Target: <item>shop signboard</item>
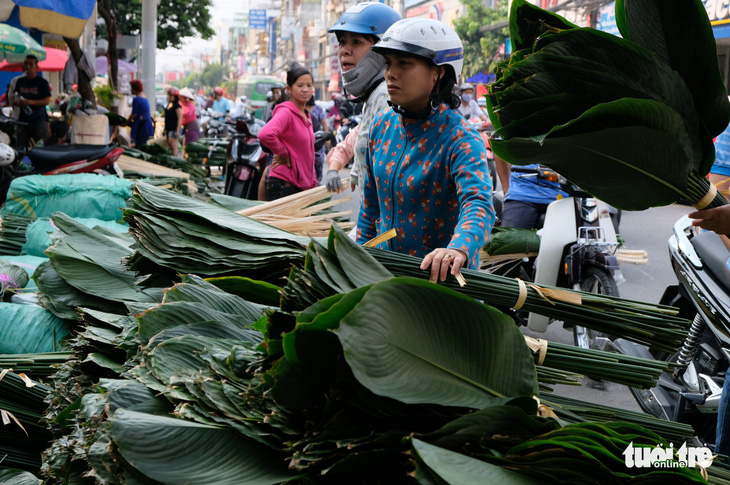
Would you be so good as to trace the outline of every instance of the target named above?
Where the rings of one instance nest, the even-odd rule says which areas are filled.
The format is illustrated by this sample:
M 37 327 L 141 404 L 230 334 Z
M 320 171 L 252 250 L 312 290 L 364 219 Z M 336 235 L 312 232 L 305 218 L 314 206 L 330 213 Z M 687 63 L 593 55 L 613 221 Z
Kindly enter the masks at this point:
M 257 29 L 266 30 L 266 21 L 267 17 L 266 13 L 266 9 L 249 9 L 249 29 Z

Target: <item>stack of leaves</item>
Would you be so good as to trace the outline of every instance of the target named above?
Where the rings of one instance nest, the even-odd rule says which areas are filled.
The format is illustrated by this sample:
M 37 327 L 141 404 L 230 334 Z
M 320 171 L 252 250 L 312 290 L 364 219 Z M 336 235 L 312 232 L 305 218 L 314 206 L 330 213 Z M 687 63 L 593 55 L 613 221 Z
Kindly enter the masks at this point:
M 240 274 L 257 279 L 274 280 L 284 275 L 292 263 L 303 259 L 308 238 L 293 235 L 247 217 L 243 217 L 225 209 L 138 182 L 132 199 L 133 209 L 125 211 L 125 220 L 130 224 L 130 231 L 137 240 L 133 247 L 138 253 L 132 261 L 132 268 L 145 274 L 157 272 L 160 267 L 183 273 L 192 273 L 207 276 L 220 276 L 228 274 Z
M 627 467 L 622 452 L 630 446 L 652 449 L 660 445 L 667 446 L 663 439 L 640 426 L 627 423 L 609 423 L 605 424 L 583 423 L 559 427 L 555 421 L 547 421 L 525 414 L 513 405 L 487 408 L 454 421 L 436 432 L 412 439 L 419 459 L 429 468 L 415 472 L 420 483 L 599 483 L 603 484 L 644 483 L 668 479 L 674 483 L 707 483 L 698 471 L 690 468 L 665 470 L 658 468 Z M 519 473 L 531 480 L 515 481 L 510 475 L 500 476 L 487 464 L 498 465 L 501 469 Z M 441 480 L 432 481 L 434 472 Z M 459 456 L 467 449 L 469 457 Z M 724 479 L 712 483 L 727 483 Z
M 37 218 L 31 216 L 8 213 L 2 217 L 2 226 L 0 230 L 0 255 L 20 255 L 22 248 L 26 241 L 26 227 Z
M 109 423 L 95 429 L 101 436 L 90 449 L 90 461 L 97 475 L 146 477 L 164 483 L 247 483 L 258 476 L 261 483 L 282 483 L 294 476 L 318 483 L 403 482 L 412 472 L 421 484 L 435 476 L 447 481 L 452 469 L 465 461 L 499 478 L 531 483 L 514 472 L 552 482 L 600 475 L 617 483 L 628 474 L 635 480 L 664 477 L 664 471 L 617 468 L 629 429 L 636 445 L 666 443 L 662 438 L 635 425 L 575 425 L 564 428 L 556 421 L 537 417 L 537 403 L 528 396 L 535 392 L 534 368 L 520 333 L 508 317 L 465 296 L 421 280 L 395 278 L 325 299 L 286 322 L 286 314 L 270 318 L 266 326 L 268 363 L 247 342 L 217 337 L 154 335 L 142 351 L 143 363 L 132 370 L 152 391 L 137 388 L 126 404 L 136 409 L 118 409 Z M 697 471 L 677 468 L 668 475 L 674 480 L 692 479 L 702 483 Z M 175 405 L 174 414 L 184 420 L 170 418 L 156 392 Z M 120 465 L 98 470 L 95 462 Z M 552 466 L 569 460 L 571 467 Z M 202 282 L 191 280 L 189 284 L 202 288 Z M 422 446 L 405 438 L 414 435 Z M 168 302 L 148 312 L 161 311 Z M 140 337 L 144 324 L 140 315 Z M 422 451 L 430 445 L 428 457 Z
M 41 452 L 47 447 L 51 437 L 50 433 L 41 422 L 46 406 L 45 399 L 51 391 L 49 387 L 33 381 L 23 374 L 16 374 L 7 370 L 0 369 L 0 415 L 2 423 L 0 427 L 0 457 L 2 457 L 2 467 L 15 468 L 37 473 L 41 465 Z
M 294 267 L 290 274 L 288 283 L 282 290 L 282 309 L 290 311 L 301 310 L 327 297 L 393 278 L 393 274 L 362 248 L 356 244 L 339 229 L 332 227 L 327 248 L 315 241 L 310 244 L 303 267 Z M 578 384 L 573 378 L 582 374 L 597 379 L 603 379 L 635 387 L 652 388 L 661 374 L 669 369 L 669 363 L 586 349 L 544 341 L 527 338 L 528 344 L 533 351 L 535 362 L 540 365 L 537 370 L 541 384 Z
M 541 403 L 546 405 L 562 420 L 568 423 L 595 422 L 626 422 L 638 424 L 653 432 L 658 434 L 670 442 L 677 443 L 688 442 L 692 440 L 695 432 L 690 424 L 680 423 L 657 418 L 650 414 L 584 401 L 555 394 L 540 393 L 539 398 Z
M 525 0 L 514 0 L 510 16 L 510 37 L 514 54 L 496 68 L 496 82 L 490 86 L 487 101 L 490 117 L 497 131 L 491 142 L 495 154 L 508 162 L 520 165 L 539 163 L 554 169 L 595 196 L 618 208 L 634 210 L 669 204 L 680 198 L 688 199 L 696 208 L 714 207 L 728 203 L 722 195 L 716 194 L 705 177 L 714 162 L 713 138 L 726 128 L 730 119 L 730 105 L 717 60 L 716 44 L 702 0 L 676 0 L 616 1 L 616 22 L 623 38 L 589 28 L 580 28 L 557 15 L 540 9 Z
M 664 361 L 647 359 L 616 353 L 581 348 L 571 345 L 545 341 L 546 348 L 544 354 L 542 365 L 552 368 L 581 374 L 599 380 L 603 379 L 637 388 L 648 389 L 654 387 L 662 373 L 667 372 L 677 365 Z M 536 360 L 540 359 L 540 350 L 534 350 Z M 535 348 L 539 349 L 539 344 Z
M 160 289 L 149 289 L 138 286 L 137 275 L 125 267 L 125 260 L 133 255 L 134 251 L 130 247 L 134 241 L 128 234 L 120 234 L 102 227 L 91 229 L 79 223 L 62 213 L 57 213 L 52 217 L 52 221 L 59 231 L 59 238 L 46 252 L 50 261 L 39 266 L 34 277 L 40 291 L 39 302 L 60 318 L 71 319 L 76 318 L 76 307 L 88 307 L 103 311 L 124 312 L 124 302 L 138 302 L 155 303 L 161 300 Z
M 56 372 L 55 366 L 64 363 L 68 358 L 72 356 L 72 352 L 51 352 L 49 353 L 17 354 L 0 354 L 0 369 L 10 369 L 19 374 L 24 374 L 35 380 L 41 381 Z
M 124 300 L 124 310 L 115 312 L 73 307 L 81 312 L 84 327 L 72 343 L 75 354 L 55 375 L 50 413 L 57 439 L 45 454 L 44 475 L 52 482 L 85 483 L 196 483 L 200 484 L 283 483 L 292 479 L 315 483 L 404 482 L 415 473 L 420 483 L 442 483 L 457 463 L 472 461 L 496 476 L 525 481 L 516 473 L 535 473 L 528 467 L 522 470 L 518 451 L 512 450 L 519 442 L 535 440 L 560 427 L 559 422 L 537 417 L 535 359 L 510 317 L 453 290 L 419 279 L 395 278 L 338 229 L 333 229 L 326 248 L 320 245 L 321 259 L 298 271 L 305 278 L 320 263 L 339 292 L 325 294 L 291 314 L 298 301 L 289 289 L 285 308 L 274 312 L 262 306 L 276 302 L 274 286 L 241 277 L 215 277 L 209 283 L 191 275 L 165 293 L 162 304 L 149 303 L 137 292 L 138 301 Z M 456 421 L 495 407 L 515 419 L 493 420 L 493 432 L 504 440 L 496 444 L 511 455 L 488 455 L 481 446 L 482 428 L 460 438 L 479 437 L 455 452 L 426 438 Z M 580 473 L 619 478 L 623 472 L 605 467 L 623 451 L 610 446 L 611 430 L 599 430 L 595 443 L 561 443 L 561 437 L 548 436 L 556 459 L 575 459 L 575 446 L 584 454 L 599 454 L 599 458 L 581 461 Z M 637 428 L 637 438 L 663 444 L 660 438 Z M 679 468 L 670 477 L 680 479 L 692 472 Z M 313 291 L 323 290 L 319 280 L 311 280 Z M 564 431 L 567 436 L 581 435 L 580 429 Z M 424 446 L 431 444 L 430 458 L 424 458 Z M 576 476 L 573 468 L 557 478 Z M 72 227 L 64 227 L 65 237 L 73 236 Z M 309 300 L 308 290 L 301 289 L 302 300 Z M 415 434 L 422 446 L 406 439 Z
M 222 139 L 201 139 L 196 142 L 188 143 L 185 148 L 186 154 L 190 163 L 201 165 L 206 165 L 223 166 L 226 162 L 226 154 L 228 146 L 228 140 Z
M 170 155 L 165 149 L 159 150 L 153 149 L 151 145 L 145 148 L 152 153 L 128 147 L 124 148 L 124 155 L 130 158 L 142 160 L 149 163 L 176 170 L 184 173 L 197 180 L 202 180 L 208 176 L 208 172 L 203 168 L 195 165 L 193 161 Z M 127 171 L 134 171 L 135 168 L 143 173 L 147 173 L 149 169 L 142 165 L 136 167 L 131 160 L 127 161 L 123 160 L 120 166 L 125 172 L 125 178 Z
M 655 349 L 663 349 L 669 352 L 675 352 L 685 337 L 689 322 L 676 316 L 678 310 L 673 307 L 547 286 L 536 287 L 528 285 L 521 290 L 522 283 L 514 279 L 471 270 L 461 270 L 468 283 L 462 288 L 456 279 L 450 276 L 443 285 L 499 308 L 510 308 L 516 305 L 521 291 L 527 292 L 522 309 L 536 313 L 637 342 Z M 371 255 L 394 275 L 428 278 L 428 272 L 420 269 L 421 258 L 373 248 L 365 248 Z

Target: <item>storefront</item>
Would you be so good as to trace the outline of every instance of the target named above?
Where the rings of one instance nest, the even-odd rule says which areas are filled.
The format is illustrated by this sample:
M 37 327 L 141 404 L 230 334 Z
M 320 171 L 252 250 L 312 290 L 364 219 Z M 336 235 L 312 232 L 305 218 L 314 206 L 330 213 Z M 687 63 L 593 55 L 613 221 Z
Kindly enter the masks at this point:
M 730 0 L 704 0 L 703 2 L 713 28 L 713 33 L 717 44 L 718 58 L 721 72 L 727 86 L 728 84 L 730 69 Z

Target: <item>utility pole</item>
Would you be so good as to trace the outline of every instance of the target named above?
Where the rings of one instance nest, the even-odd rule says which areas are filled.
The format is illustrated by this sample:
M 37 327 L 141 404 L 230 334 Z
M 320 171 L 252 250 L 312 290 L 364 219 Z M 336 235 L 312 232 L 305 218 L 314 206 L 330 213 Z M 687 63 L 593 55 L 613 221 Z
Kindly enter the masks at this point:
M 146 91 L 152 114 L 156 109 L 155 94 L 156 96 L 155 81 L 156 59 L 157 33 L 157 12 L 158 0 L 148 0 L 142 2 L 142 26 L 141 30 L 142 44 L 142 78 Z

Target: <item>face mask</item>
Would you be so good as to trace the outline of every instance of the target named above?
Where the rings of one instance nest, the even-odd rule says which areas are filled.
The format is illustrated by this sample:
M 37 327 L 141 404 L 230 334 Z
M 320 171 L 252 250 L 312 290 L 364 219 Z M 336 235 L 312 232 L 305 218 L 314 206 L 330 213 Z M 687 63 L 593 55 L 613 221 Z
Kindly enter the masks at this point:
M 363 56 L 355 68 L 342 73 L 343 85 L 347 92 L 357 97 L 361 96 L 364 93 L 371 87 L 374 81 L 382 79 L 385 65 L 385 60 L 381 55 L 373 51 L 370 51 Z
M 473 99 L 473 95 L 471 94 L 464 94 L 463 93 L 462 98 L 466 103 L 468 103 Z

